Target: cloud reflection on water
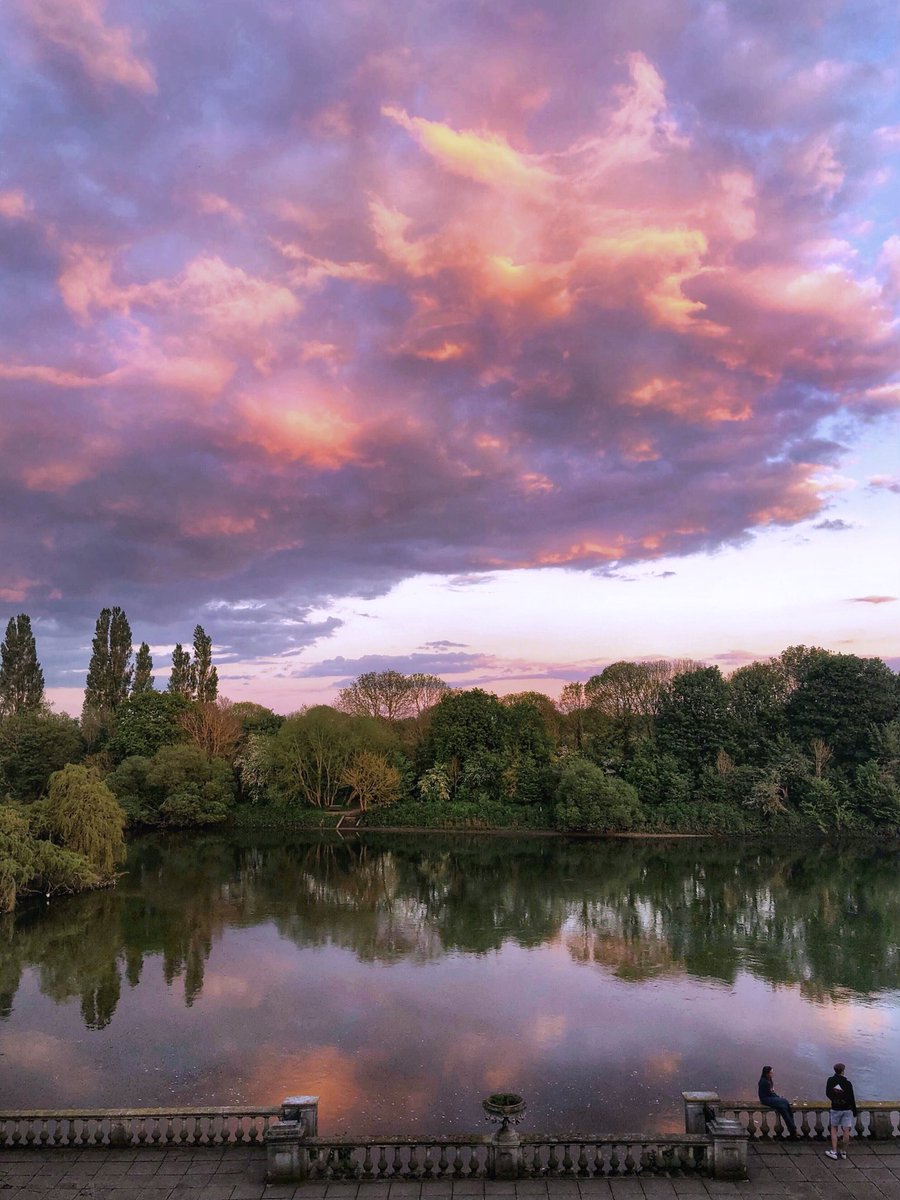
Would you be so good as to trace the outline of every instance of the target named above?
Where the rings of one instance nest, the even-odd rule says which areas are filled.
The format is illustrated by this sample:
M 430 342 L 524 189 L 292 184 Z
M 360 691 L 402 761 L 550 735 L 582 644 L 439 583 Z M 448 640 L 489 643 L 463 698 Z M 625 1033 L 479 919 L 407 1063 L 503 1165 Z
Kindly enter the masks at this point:
M 900 1046 L 895 988 L 900 896 L 892 854 L 829 849 L 737 849 L 713 843 L 619 843 L 536 839 L 378 838 L 339 844 L 299 838 L 218 835 L 136 843 L 120 888 L 28 910 L 9 920 L 0 983 L 6 1015 L 0 1034 L 4 1066 L 0 1104 L 39 1105 L 276 1102 L 287 1093 L 314 1092 L 322 1097 L 322 1129 L 481 1128 L 480 1096 L 510 1087 L 529 1096 L 531 1128 L 667 1126 L 676 1119 L 681 1088 L 717 1087 L 732 1094 L 751 1094 L 761 1061 L 775 1061 L 786 1092 L 819 1096 L 824 1071 L 838 1055 L 853 1064 L 861 1095 L 890 1092 L 887 1071 Z

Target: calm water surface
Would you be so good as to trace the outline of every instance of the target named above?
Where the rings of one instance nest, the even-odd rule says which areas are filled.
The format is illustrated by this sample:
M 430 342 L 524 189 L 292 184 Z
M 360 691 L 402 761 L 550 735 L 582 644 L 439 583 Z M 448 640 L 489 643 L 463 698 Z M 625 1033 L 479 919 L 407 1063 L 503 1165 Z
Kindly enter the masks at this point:
M 152 1106 L 172 1103 L 275 1103 L 289 1093 L 319 1093 L 322 1131 L 477 1130 L 483 1125 L 478 1100 L 491 1090 L 520 1090 L 528 1099 L 531 1130 L 677 1128 L 681 1089 L 716 1088 L 727 1095 L 753 1095 L 760 1064 L 773 1063 L 780 1092 L 818 1098 L 834 1060 L 844 1059 L 861 1098 L 900 1096 L 900 882 L 896 847 L 867 851 L 810 845 L 787 848 L 733 847 L 705 841 L 607 841 L 382 835 L 337 842 L 279 833 L 148 838 L 132 844 L 126 875 L 115 890 L 35 905 L 0 921 L 0 1107 Z

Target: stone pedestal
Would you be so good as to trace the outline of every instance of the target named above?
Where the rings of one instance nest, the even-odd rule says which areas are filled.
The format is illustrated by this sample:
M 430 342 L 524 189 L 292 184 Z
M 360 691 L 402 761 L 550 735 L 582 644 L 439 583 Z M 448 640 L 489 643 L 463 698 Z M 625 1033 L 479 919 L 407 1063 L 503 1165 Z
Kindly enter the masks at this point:
M 718 1180 L 744 1180 L 748 1178 L 748 1133 L 737 1119 L 721 1118 L 707 1122 L 706 1131 L 712 1142 L 710 1150 L 712 1177 Z
M 286 1183 L 306 1181 L 309 1177 L 310 1157 L 309 1147 L 304 1144 L 306 1138 L 317 1137 L 318 1096 L 296 1096 L 287 1098 L 283 1101 L 281 1119 L 270 1126 L 265 1135 L 267 1158 L 266 1178 L 268 1183 Z
M 710 1117 L 714 1119 L 719 1117 L 720 1101 L 719 1093 L 712 1091 L 695 1091 L 691 1092 L 682 1092 L 685 1120 L 685 1132 L 691 1134 L 704 1134 L 707 1130 L 707 1122 Z
M 523 1174 L 523 1155 L 520 1140 L 515 1130 L 507 1126 L 499 1129 L 493 1137 L 488 1146 L 487 1172 L 489 1179 L 512 1180 L 520 1178 Z

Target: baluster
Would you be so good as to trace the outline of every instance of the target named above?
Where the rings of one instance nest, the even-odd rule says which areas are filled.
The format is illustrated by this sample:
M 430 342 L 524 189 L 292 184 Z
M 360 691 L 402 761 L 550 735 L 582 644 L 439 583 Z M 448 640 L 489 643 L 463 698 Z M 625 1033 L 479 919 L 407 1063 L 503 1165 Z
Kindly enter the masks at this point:
M 589 1175 L 588 1164 L 588 1159 L 586 1151 L 586 1146 L 582 1143 L 579 1147 L 579 1152 L 577 1162 L 578 1170 L 577 1174 L 581 1177 L 586 1177 Z
M 151 1136 L 151 1140 L 154 1145 L 158 1145 L 162 1137 L 160 1125 L 160 1119 L 158 1115 L 153 1118 L 153 1128 Z
M 418 1158 L 416 1145 L 412 1144 L 409 1148 L 408 1163 L 408 1173 L 410 1178 L 416 1178 L 418 1175 Z
M 69 1121 L 66 1138 L 66 1144 L 70 1146 L 76 1143 L 78 1139 L 77 1126 L 77 1119 L 74 1118 Z
M 670 1175 L 677 1171 L 677 1155 L 673 1146 L 669 1144 L 663 1148 L 663 1160 L 665 1172 Z
M 425 1155 L 423 1163 L 423 1178 L 428 1179 L 432 1178 L 434 1169 L 433 1152 L 434 1147 L 430 1144 L 426 1144 L 425 1149 Z
M 87 1145 L 90 1140 L 90 1118 L 84 1118 L 82 1121 L 80 1140 L 81 1145 Z
M 603 1147 L 602 1143 L 597 1142 L 593 1147 L 593 1176 L 602 1176 L 604 1167 Z
M 104 1139 L 104 1123 L 102 1118 L 97 1118 L 94 1136 L 94 1142 L 98 1145 L 102 1144 Z
M 816 1136 L 819 1140 L 826 1138 L 826 1125 L 823 1119 L 824 1115 L 822 1109 L 817 1109 L 815 1113 L 815 1126 Z
M 10 1140 L 13 1145 L 17 1146 L 21 1140 L 20 1123 L 19 1119 L 15 1119 L 13 1123 L 13 1132 Z
M 562 1173 L 564 1176 L 573 1174 L 573 1161 L 570 1150 L 571 1150 L 570 1144 L 566 1143 L 564 1146 L 564 1151 L 562 1165 Z
M 619 1173 L 620 1160 L 618 1154 L 617 1146 L 612 1143 L 609 1161 L 609 1175 L 618 1175 Z
M 693 1167 L 690 1150 L 690 1147 L 685 1146 L 681 1146 L 678 1151 L 679 1167 L 679 1173 L 684 1174 L 689 1173 Z
M 49 1135 L 47 1119 L 43 1117 L 41 1124 L 41 1128 L 38 1140 L 42 1145 L 46 1145 L 50 1135 Z
M 477 1176 L 480 1170 L 480 1165 L 477 1145 L 473 1144 L 466 1147 L 469 1151 L 469 1157 L 468 1174 L 470 1178 Z
M 656 1170 L 655 1155 L 655 1150 L 643 1142 L 641 1149 L 639 1160 L 641 1173 L 652 1173 Z
M 35 1140 L 35 1134 L 33 1124 L 33 1119 L 28 1118 L 27 1123 L 25 1139 L 26 1145 L 31 1146 Z
M 446 1144 L 442 1143 L 440 1148 L 440 1152 L 438 1162 L 438 1177 L 441 1178 L 445 1177 L 449 1166 Z
M 371 1150 L 371 1145 L 367 1143 L 365 1147 L 364 1160 L 363 1158 L 362 1172 L 363 1176 L 367 1179 L 371 1178 L 373 1173 L 372 1155 Z
M 394 1145 L 392 1177 L 400 1177 L 402 1170 L 402 1159 L 400 1145 Z
M 460 1145 L 455 1145 L 455 1152 L 452 1163 L 453 1169 L 453 1176 L 456 1178 L 461 1178 L 463 1173 L 463 1161 Z
M 557 1154 L 557 1144 L 552 1141 L 549 1145 L 547 1168 L 547 1172 L 549 1176 L 557 1176 L 559 1167 L 559 1160 Z
M 257 1123 L 257 1118 L 255 1115 L 251 1115 L 249 1119 L 248 1139 L 251 1143 L 255 1143 L 259 1137 L 259 1133 Z
M 632 1147 L 630 1143 L 626 1147 L 626 1154 L 624 1164 L 625 1174 L 630 1175 L 634 1173 L 636 1163 L 632 1151 Z
M 54 1127 L 53 1138 L 54 1145 L 59 1145 L 63 1139 L 63 1119 L 60 1118 L 55 1121 Z M 2 1137 L 0 1137 L 0 1144 L 2 1144 Z
M 378 1174 L 378 1178 L 383 1178 L 386 1176 L 388 1168 L 388 1162 L 386 1154 L 386 1147 L 382 1145 L 379 1148 L 379 1155 L 377 1167 Z
M 193 1140 L 194 1144 L 199 1144 L 202 1139 L 201 1121 L 199 1114 L 194 1117 L 194 1125 Z

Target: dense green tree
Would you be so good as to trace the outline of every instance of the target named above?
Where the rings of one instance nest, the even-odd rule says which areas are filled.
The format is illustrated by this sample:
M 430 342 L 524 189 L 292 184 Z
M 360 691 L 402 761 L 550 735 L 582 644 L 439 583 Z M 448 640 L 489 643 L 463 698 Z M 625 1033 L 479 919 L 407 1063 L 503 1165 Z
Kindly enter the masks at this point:
M 190 652 L 185 650 L 181 643 L 177 643 L 173 649 L 172 660 L 172 666 L 168 683 L 168 691 L 190 700 L 193 696 L 193 689 Z
M 210 757 L 193 744 L 163 745 L 152 757 L 136 756 L 125 759 L 106 779 L 107 784 L 119 800 L 131 823 L 170 826 L 206 825 L 226 819 L 234 798 L 234 776 L 228 762 Z
M 231 710 L 233 715 L 240 721 L 242 730 L 242 737 L 246 738 L 253 734 L 275 734 L 284 722 L 284 717 L 263 705 L 249 701 L 238 701 L 233 704 Z
M 788 732 L 796 744 L 806 750 L 813 739 L 820 739 L 832 751 L 836 765 L 854 767 L 871 757 L 874 749 L 873 738 L 877 727 L 892 721 L 900 715 L 900 698 L 896 677 L 880 659 L 860 657 L 848 654 L 825 654 L 809 664 L 797 686 L 788 699 L 785 710 Z
M 153 691 L 154 687 L 153 662 L 149 646 L 146 642 L 142 642 L 136 654 L 134 673 L 131 692 L 132 697 Z
M 39 710 L 44 704 L 44 676 L 37 658 L 36 645 L 29 616 L 23 613 L 9 620 L 4 639 L 0 647 L 0 717 Z
M 183 742 L 187 736 L 180 720 L 190 706 L 188 700 L 178 693 L 149 690 L 133 694 L 119 707 L 116 717 L 115 728 L 107 747 L 115 762 L 134 755 L 152 757 L 162 746 Z
M 67 715 L 32 709 L 0 720 L 0 795 L 24 803 L 32 803 L 43 795 L 51 775 L 69 763 L 79 761 L 83 756 L 85 747 L 79 723 Z
M 556 824 L 561 830 L 602 832 L 633 829 L 640 824 L 641 809 L 636 789 L 622 779 L 606 774 L 601 768 L 583 758 L 571 757 L 563 766 L 556 792 Z
M 198 624 L 195 628 L 193 641 L 194 655 L 190 668 L 190 676 L 191 692 L 194 699 L 201 703 L 211 703 L 216 700 L 218 693 L 218 676 L 216 667 L 212 664 L 212 639 L 206 633 L 202 626 Z
M 734 727 L 729 705 L 729 688 L 718 667 L 700 667 L 675 676 L 660 696 L 656 721 L 656 734 L 661 749 L 675 756 L 680 764 L 697 773 L 706 765 L 713 765 L 720 751 L 730 752 L 733 745 Z
M 97 621 L 85 689 L 82 723 L 89 741 L 94 742 L 97 736 L 108 731 L 119 705 L 128 697 L 133 674 L 131 629 L 124 611 L 117 606 L 102 609 Z
M 114 794 L 93 772 L 83 765 L 70 764 L 51 776 L 46 805 L 46 823 L 52 839 L 64 848 L 83 856 L 103 880 L 112 879 L 117 865 L 125 858 L 124 828 L 125 815 Z
M 742 762 L 761 766 L 771 759 L 773 748 L 786 734 L 785 705 L 790 691 L 786 670 L 778 660 L 766 662 L 756 662 L 740 668 L 733 672 L 728 681 L 733 737 L 732 742 L 736 758 Z

